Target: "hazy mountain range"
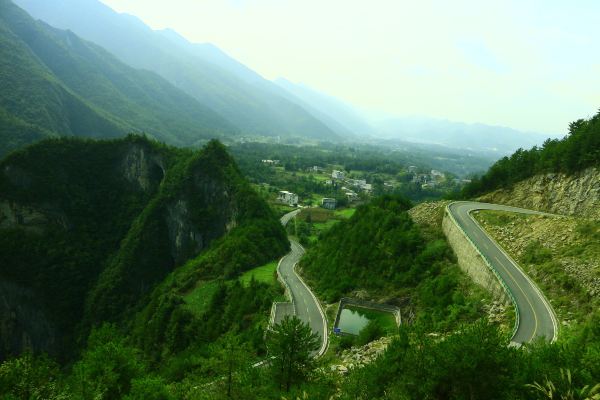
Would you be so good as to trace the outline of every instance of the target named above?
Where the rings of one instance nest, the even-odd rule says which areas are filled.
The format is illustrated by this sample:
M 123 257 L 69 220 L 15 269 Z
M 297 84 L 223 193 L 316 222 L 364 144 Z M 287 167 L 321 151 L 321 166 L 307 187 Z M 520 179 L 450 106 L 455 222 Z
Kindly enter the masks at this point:
M 7 0 L 0 0 L 0 74 L 3 78 L 0 82 L 0 111 L 2 147 L 5 151 L 44 136 L 71 135 L 93 137 L 118 137 L 130 132 L 144 132 L 160 140 L 179 145 L 192 145 L 212 137 L 238 134 L 237 129 L 217 113 L 201 104 L 153 72 L 135 69 L 123 63 L 99 46 L 81 39 L 70 31 L 58 30 L 43 22 L 35 21 L 25 12 Z
M 160 140 L 180 146 L 197 145 L 212 137 L 228 140 L 257 137 L 275 137 L 285 141 L 302 139 L 326 141 L 413 142 L 503 155 L 516 149 L 542 143 L 545 136 L 511 129 L 478 124 L 473 125 L 427 118 L 393 118 L 373 122 L 362 112 L 342 101 L 301 84 L 294 83 L 282 78 L 271 82 L 211 44 L 193 44 L 172 30 L 153 30 L 135 17 L 118 13 L 97 0 L 16 0 L 37 22 L 8 0 L 1 0 L 0 37 L 1 43 L 0 73 L 7 78 L 1 81 L 0 106 L 0 154 L 47 135 L 68 135 L 102 137 L 117 137 L 129 132 L 144 132 Z
M 447 147 L 464 149 L 474 151 L 482 151 L 488 153 L 509 154 L 519 148 L 528 148 L 536 145 L 540 145 L 547 139 L 549 135 L 519 131 L 511 128 L 499 126 L 493 126 L 479 123 L 473 124 L 423 117 L 405 117 L 403 118 L 389 118 L 373 123 L 377 136 L 382 138 L 393 139 L 416 143 L 441 145 Z
M 103 47 L 132 67 L 145 69 L 155 72 L 226 119 L 246 135 L 285 136 L 296 136 L 334 139 L 337 135 L 325 125 L 301 107 L 280 95 L 280 88 L 227 56 L 211 45 L 192 44 L 172 31 L 154 31 L 135 17 L 115 12 L 101 2 L 93 0 L 25 0 L 15 2 L 32 15 L 60 29 L 69 29 L 78 35 Z

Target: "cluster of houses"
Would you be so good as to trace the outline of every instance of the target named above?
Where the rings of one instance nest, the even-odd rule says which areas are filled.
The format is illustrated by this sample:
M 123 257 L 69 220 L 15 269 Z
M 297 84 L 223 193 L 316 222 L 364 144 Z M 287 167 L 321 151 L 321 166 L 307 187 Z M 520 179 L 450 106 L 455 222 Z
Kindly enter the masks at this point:
M 445 180 L 445 175 L 443 172 L 433 169 L 428 173 L 418 173 L 418 168 L 415 166 L 408 166 L 408 172 L 413 174 L 411 182 L 413 183 L 420 184 L 422 189 L 434 188 L 441 182 Z
M 368 184 L 365 179 L 350 179 L 352 178 L 345 179 L 345 174 L 341 171 L 335 171 L 335 169 L 332 173 L 332 180 L 325 182 L 333 185 L 338 182 L 342 182 L 345 186 L 341 186 L 341 190 L 343 191 L 349 202 L 357 201 L 359 197 L 357 192 L 359 191 L 367 193 L 372 193 L 372 184 Z
M 294 207 L 298 205 L 298 195 L 294 193 L 287 191 L 279 191 L 277 199 L 278 202 L 284 204 Z M 336 198 L 323 198 L 321 201 L 321 207 L 332 210 L 336 209 L 337 203 Z

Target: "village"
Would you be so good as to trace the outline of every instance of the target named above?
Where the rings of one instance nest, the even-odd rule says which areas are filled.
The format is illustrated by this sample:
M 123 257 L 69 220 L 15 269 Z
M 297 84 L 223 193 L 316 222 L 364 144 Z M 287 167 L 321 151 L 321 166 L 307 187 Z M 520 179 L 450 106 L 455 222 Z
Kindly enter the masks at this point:
M 409 166 L 395 176 L 389 174 L 384 181 L 381 176 L 374 176 L 362 173 L 363 176 L 340 169 L 330 168 L 315 165 L 305 169 L 303 173 L 313 178 L 330 193 L 335 194 L 330 196 L 322 195 L 315 200 L 315 192 L 304 198 L 291 187 L 278 188 L 276 203 L 293 207 L 319 206 L 325 209 L 334 210 L 340 207 L 356 206 L 374 196 L 393 192 L 408 185 L 415 190 L 432 190 L 450 185 L 459 186 L 466 184 L 470 180 L 454 178 L 445 173 L 434 169 L 427 171 L 416 166 Z M 280 160 L 263 159 L 262 163 L 267 166 L 282 169 Z M 295 173 L 296 176 L 302 173 Z
M 387 177 L 393 179 L 383 180 L 367 176 L 358 177 L 341 169 L 330 169 L 316 165 L 305 169 L 305 173 L 314 178 L 322 185 L 329 188 L 328 192 L 339 194 L 335 196 L 318 196 L 317 201 L 313 201 L 314 195 L 308 201 L 290 188 L 279 188 L 275 202 L 292 207 L 317 206 L 330 210 L 334 210 L 340 206 L 353 206 L 366 200 L 375 195 L 379 195 L 393 191 L 400 186 L 408 184 L 423 190 L 434 189 L 440 186 L 449 184 L 462 185 L 470 181 L 465 179 L 450 178 L 444 173 L 434 169 L 426 171 L 416 166 L 410 166 L 397 177 Z M 260 161 L 266 166 L 282 168 L 280 160 L 270 160 L 266 159 Z

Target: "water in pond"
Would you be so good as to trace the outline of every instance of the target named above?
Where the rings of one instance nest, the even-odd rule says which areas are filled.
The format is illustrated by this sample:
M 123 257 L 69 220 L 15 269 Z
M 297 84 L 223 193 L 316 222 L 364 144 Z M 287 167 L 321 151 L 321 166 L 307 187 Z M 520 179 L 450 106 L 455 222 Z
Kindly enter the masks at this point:
M 338 328 L 344 333 L 348 333 L 358 335 L 360 331 L 368 324 L 369 320 L 368 318 L 357 311 L 345 308 L 341 312 L 338 324 Z

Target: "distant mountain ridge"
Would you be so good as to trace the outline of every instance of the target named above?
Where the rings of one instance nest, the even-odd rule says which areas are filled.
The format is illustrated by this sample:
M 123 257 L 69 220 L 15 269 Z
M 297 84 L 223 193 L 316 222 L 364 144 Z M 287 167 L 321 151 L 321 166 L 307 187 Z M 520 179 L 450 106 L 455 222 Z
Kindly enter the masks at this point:
M 81 39 L 72 32 L 55 29 L 45 23 L 33 20 L 28 14 L 7 0 L 0 0 L 0 75 L 7 77 L 0 82 L 0 120 L 4 122 L 0 133 L 2 140 L 0 155 L 42 137 L 63 135 L 107 138 L 122 136 L 129 132 L 144 132 L 151 136 L 174 145 L 185 146 L 198 144 L 211 138 L 232 135 L 238 132 L 227 121 L 154 73 L 134 69 L 124 64 L 98 46 Z
M 154 31 L 135 17 L 117 13 L 97 0 L 51 0 L 42 2 L 35 0 L 18 0 L 17 3 L 35 17 L 61 29 L 70 29 L 78 35 L 105 48 L 130 66 L 154 71 L 207 107 L 213 110 L 227 120 L 245 135 L 280 136 L 338 139 L 338 135 L 304 109 L 282 95 L 280 88 L 242 65 L 211 45 L 194 45 L 172 31 Z
M 512 128 L 488 125 L 479 123 L 473 124 L 423 117 L 391 117 L 374 123 L 378 136 L 388 139 L 396 139 L 404 141 L 429 144 L 438 144 L 446 147 L 459 148 L 475 151 L 482 151 L 496 153 L 500 155 L 509 154 L 519 148 L 523 148 L 541 144 L 547 139 L 547 135 L 519 131 Z
M 271 82 L 210 43 L 196 44 L 190 42 L 172 29 L 153 30 L 135 16 L 118 13 L 97 0 L 14 0 L 36 18 L 47 22 L 34 22 L 44 28 L 47 45 L 42 49 L 37 41 L 23 40 L 34 54 L 57 78 L 49 85 L 27 81 L 27 76 L 46 76 L 20 66 L 28 56 L 18 60 L 10 59 L 16 52 L 3 48 L 11 66 L 5 66 L 8 76 L 13 73 L 21 78 L 6 84 L 5 97 L 13 97 L 13 92 L 23 98 L 59 82 L 64 89 L 52 89 L 51 93 L 32 95 L 34 104 L 41 98 L 50 98 L 61 92 L 60 105 L 54 107 L 60 113 L 39 109 L 22 114 L 9 98 L 0 104 L 0 139 L 0 156 L 8 151 L 48 135 L 78 135 L 100 137 L 116 137 L 128 132 L 145 132 L 157 139 L 179 146 L 197 145 L 214 136 L 233 140 L 269 137 L 293 143 L 304 140 L 337 142 L 344 141 L 368 142 L 383 145 L 412 142 L 480 153 L 493 158 L 508 154 L 517 149 L 542 144 L 546 136 L 502 127 L 446 121 L 430 118 L 396 118 L 373 121 L 366 114 L 341 100 L 303 85 L 280 79 Z M 45 23 L 72 31 L 63 33 Z M 78 36 L 97 44 L 84 43 Z M 1 0 L 4 7 L 11 3 L 7 0 Z M 66 50 L 67 57 L 57 56 Z M 163 80 L 148 71 L 158 74 Z
M 333 130 L 342 132 L 351 137 L 356 136 L 363 136 L 375 133 L 374 129 L 349 105 L 334 97 L 317 91 L 305 85 L 301 84 L 293 83 L 283 78 L 279 78 L 273 81 L 291 95 L 290 100 L 296 102 L 317 117 L 323 121 Z

